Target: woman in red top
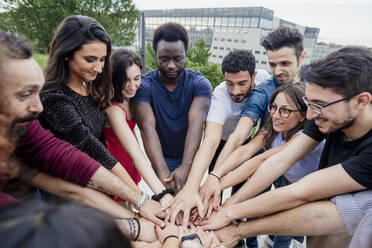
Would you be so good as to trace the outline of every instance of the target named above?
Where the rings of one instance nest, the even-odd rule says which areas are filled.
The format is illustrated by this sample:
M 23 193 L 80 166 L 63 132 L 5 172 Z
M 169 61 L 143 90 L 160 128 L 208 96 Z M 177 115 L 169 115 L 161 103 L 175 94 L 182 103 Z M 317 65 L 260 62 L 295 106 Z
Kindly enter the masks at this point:
M 134 130 L 136 123 L 130 110 L 130 100 L 135 94 L 140 85 L 141 79 L 141 73 L 142 63 L 138 56 L 133 52 L 127 49 L 118 49 L 111 55 L 112 79 L 114 90 L 113 104 L 106 110 L 107 116 L 107 122 L 104 131 L 107 146 L 112 155 L 122 164 L 135 183 L 138 184 L 142 176 L 155 194 L 158 194 L 165 190 L 164 186 L 156 175 L 150 163 L 141 149 L 137 141 Z M 163 206 L 172 200 L 171 194 L 167 194 L 160 200 Z

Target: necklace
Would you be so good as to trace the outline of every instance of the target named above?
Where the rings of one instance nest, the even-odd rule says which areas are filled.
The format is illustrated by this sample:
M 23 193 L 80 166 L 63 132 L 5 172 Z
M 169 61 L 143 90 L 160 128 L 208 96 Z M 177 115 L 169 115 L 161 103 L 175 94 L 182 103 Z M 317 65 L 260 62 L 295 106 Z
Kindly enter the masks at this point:
M 83 86 L 86 88 L 89 86 L 87 85 L 92 83 L 90 82 L 83 81 Z

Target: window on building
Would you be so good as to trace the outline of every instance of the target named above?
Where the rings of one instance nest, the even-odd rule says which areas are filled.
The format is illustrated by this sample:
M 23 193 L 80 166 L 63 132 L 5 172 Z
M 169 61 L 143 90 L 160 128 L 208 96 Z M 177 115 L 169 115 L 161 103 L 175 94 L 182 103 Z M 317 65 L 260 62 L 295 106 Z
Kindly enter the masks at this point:
M 214 46 L 213 49 L 216 50 L 218 49 L 217 46 Z
M 221 38 L 221 41 L 225 41 L 225 38 Z
M 231 51 L 231 48 L 227 47 L 226 50 L 227 51 Z
M 234 39 L 234 42 L 237 43 L 239 42 L 239 39 Z
M 218 38 L 214 38 L 214 41 L 218 41 Z
M 263 54 L 266 55 L 268 53 L 265 51 L 263 51 Z
M 224 57 L 220 55 L 218 58 L 221 59 Z
M 267 62 L 265 61 L 261 61 L 261 64 L 267 64 Z
M 257 65 L 259 62 L 258 60 L 255 61 Z
M 214 58 L 218 57 L 216 55 L 212 55 L 213 59 Z
M 260 54 L 260 52 L 261 51 L 257 50 L 256 49 L 255 54 Z
M 227 39 L 227 42 L 232 42 L 232 39 Z
M 241 40 L 241 43 L 245 44 L 246 42 L 246 40 Z
M 221 47 L 218 49 L 223 50 L 224 50 L 224 47 Z

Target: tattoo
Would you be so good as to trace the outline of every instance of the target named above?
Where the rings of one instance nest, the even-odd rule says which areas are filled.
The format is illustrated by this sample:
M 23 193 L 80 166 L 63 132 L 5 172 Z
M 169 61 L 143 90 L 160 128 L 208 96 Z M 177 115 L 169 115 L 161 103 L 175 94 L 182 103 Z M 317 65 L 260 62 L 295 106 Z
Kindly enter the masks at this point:
M 88 184 L 86 185 L 89 187 L 97 190 L 104 193 L 108 194 L 112 194 L 113 193 L 109 191 L 104 189 L 102 186 L 95 185 L 93 182 L 93 180 L 89 180 Z

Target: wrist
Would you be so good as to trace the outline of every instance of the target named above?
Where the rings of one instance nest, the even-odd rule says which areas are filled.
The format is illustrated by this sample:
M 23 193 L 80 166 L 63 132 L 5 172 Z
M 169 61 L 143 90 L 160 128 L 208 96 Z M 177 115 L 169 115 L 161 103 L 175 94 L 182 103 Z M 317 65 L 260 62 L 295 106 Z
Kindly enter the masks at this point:
M 224 174 L 222 170 L 218 169 L 213 170 L 210 174 L 213 174 L 217 176 L 221 179 L 221 178 Z
M 170 242 L 174 243 L 177 243 L 178 245 L 179 241 L 178 236 L 176 235 L 167 235 L 169 236 L 165 237 L 162 243 L 163 243 L 163 246 L 166 242 L 168 243 L 172 243 Z
M 141 198 L 134 206 L 134 208 L 138 211 L 140 210 L 142 206 L 146 203 L 149 198 L 150 200 L 150 197 L 146 194 L 144 192 Z

